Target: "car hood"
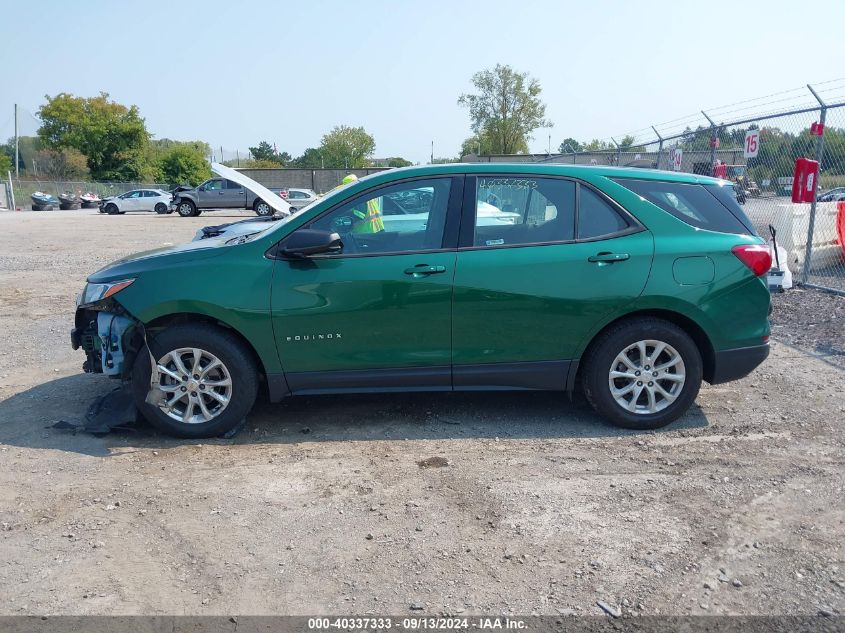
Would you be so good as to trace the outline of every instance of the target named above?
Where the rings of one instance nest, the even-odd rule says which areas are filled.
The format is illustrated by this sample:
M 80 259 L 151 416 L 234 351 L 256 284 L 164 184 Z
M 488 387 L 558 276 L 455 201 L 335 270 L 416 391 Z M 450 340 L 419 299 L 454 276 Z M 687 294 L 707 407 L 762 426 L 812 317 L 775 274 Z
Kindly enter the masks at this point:
M 231 236 L 221 238 L 214 238 L 140 252 L 112 262 L 89 276 L 88 281 L 92 283 L 101 283 L 127 277 L 134 276 L 152 268 L 164 268 L 169 266 L 186 262 L 212 258 L 223 253 L 228 246 L 226 242 Z
M 291 205 L 277 194 L 268 189 L 262 185 L 233 169 L 218 163 L 212 163 L 211 168 L 214 173 L 230 180 L 249 190 L 255 195 L 259 197 L 263 200 L 272 208 L 276 211 L 286 215 L 291 213 Z

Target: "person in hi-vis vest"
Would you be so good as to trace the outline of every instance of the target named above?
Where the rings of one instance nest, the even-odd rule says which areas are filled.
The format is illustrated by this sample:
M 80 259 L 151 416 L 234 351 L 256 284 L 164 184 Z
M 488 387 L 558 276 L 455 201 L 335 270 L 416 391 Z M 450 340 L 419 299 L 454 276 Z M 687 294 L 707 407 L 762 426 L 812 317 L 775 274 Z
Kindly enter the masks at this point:
M 367 201 L 365 210 L 357 208 L 352 211 L 357 220 L 352 228 L 352 233 L 363 234 L 377 233 L 385 230 L 382 217 L 381 202 L 381 197 L 377 197 Z M 341 187 L 357 181 L 357 177 L 353 174 L 349 174 L 341 181 Z

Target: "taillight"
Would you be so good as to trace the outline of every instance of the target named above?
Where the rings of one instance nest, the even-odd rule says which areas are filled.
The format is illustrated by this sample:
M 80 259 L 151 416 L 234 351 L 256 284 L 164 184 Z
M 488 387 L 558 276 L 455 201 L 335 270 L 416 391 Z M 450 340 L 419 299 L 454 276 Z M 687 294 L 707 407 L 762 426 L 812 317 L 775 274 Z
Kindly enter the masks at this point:
M 771 254 L 767 246 L 756 244 L 751 245 L 739 245 L 732 248 L 732 253 L 750 269 L 755 276 L 760 276 L 765 274 L 771 269 L 772 261 Z

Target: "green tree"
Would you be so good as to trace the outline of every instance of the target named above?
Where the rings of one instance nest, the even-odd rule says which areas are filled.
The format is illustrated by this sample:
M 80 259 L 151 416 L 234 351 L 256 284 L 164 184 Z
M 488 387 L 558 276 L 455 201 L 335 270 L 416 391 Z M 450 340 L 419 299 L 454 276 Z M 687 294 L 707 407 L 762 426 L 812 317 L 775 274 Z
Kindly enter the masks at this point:
M 292 159 L 291 155 L 287 152 L 277 152 L 273 145 L 266 141 L 262 141 L 255 147 L 249 147 L 249 150 L 254 160 L 259 161 L 273 162 L 279 165 L 284 166 L 290 163 Z
M 614 147 L 611 143 L 598 139 L 594 139 L 586 143 L 581 145 L 581 149 L 588 152 L 603 151 L 614 149 Z
M 543 127 L 552 127 L 553 123 L 545 118 L 546 105 L 540 99 L 541 87 L 539 81 L 528 74 L 515 71 L 510 66 L 497 64 L 494 69 L 487 69 L 474 74 L 471 81 L 478 92 L 474 94 L 461 94 L 457 104 L 468 108 L 473 132 L 477 135 L 488 138 L 492 147 L 492 153 L 510 154 L 525 150 L 534 130 Z
M 394 157 L 388 160 L 388 167 L 398 168 L 405 167 L 413 165 L 414 164 L 410 161 L 400 157 Z
M 61 150 L 40 150 L 34 155 L 37 162 L 37 176 L 55 180 L 84 180 L 90 176 L 86 158 L 82 153 L 75 149 L 65 149 Z
M 171 184 L 180 185 L 185 183 L 195 186 L 212 176 L 211 170 L 204 153 L 198 148 L 187 143 L 179 143 L 165 150 L 158 163 L 159 179 Z
M 580 142 L 573 138 L 569 137 L 564 139 L 561 143 L 559 147 L 559 153 L 577 153 L 582 151 L 582 146 Z
M 322 150 L 319 148 L 307 148 L 300 157 L 294 159 L 292 163 L 295 167 L 316 169 L 324 166 L 324 162 Z
M 375 150 L 376 145 L 373 137 L 362 127 L 350 127 L 342 125 L 334 128 L 322 137 L 320 151 L 325 167 L 354 169 L 366 167 Z
M 470 154 L 474 154 L 479 156 L 502 153 L 497 149 L 491 136 L 486 131 L 482 131 L 464 140 L 461 147 L 461 156 L 465 156 Z M 528 149 L 527 144 L 524 143 L 517 147 L 515 153 L 527 153 Z
M 44 149 L 43 144 L 37 136 L 19 136 L 18 141 L 19 169 L 22 173 L 26 173 L 28 169 L 32 164 L 32 159 L 36 158 L 38 152 Z M 6 154 L 10 159 L 14 169 L 15 142 L 12 136 L 2 147 L 2 152 Z
M 49 150 L 74 149 L 85 155 L 92 177 L 99 180 L 133 180 L 139 177 L 143 169 L 143 151 L 149 139 L 149 134 L 136 106 L 128 107 L 110 100 L 108 93 L 102 92 L 99 96 L 87 98 L 61 93 L 53 97 L 45 96 L 47 101 L 39 110 L 39 116 L 42 122 L 37 134 Z
M 13 166 L 13 159 L 4 151 L 0 153 L 0 179 L 7 174 L 7 172 L 11 171 Z
M 623 150 L 627 150 L 633 147 L 636 140 L 634 136 L 630 135 L 624 135 L 618 143 L 619 147 Z

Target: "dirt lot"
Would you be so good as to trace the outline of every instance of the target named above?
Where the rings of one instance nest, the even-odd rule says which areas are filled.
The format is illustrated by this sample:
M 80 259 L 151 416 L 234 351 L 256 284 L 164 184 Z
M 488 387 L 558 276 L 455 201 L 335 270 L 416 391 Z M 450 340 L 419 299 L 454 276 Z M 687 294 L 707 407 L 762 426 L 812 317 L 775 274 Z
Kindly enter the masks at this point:
M 279 405 L 261 404 L 235 439 L 194 443 L 169 439 L 144 428 L 97 438 L 44 428 L 58 420 L 79 420 L 89 402 L 112 387 L 108 379 L 80 374 L 82 355 L 68 346 L 74 298 L 89 272 L 126 253 L 188 239 L 199 226 L 221 220 L 206 215 L 197 219 L 149 215 L 111 217 L 89 212 L 0 213 L 0 614 L 434 613 L 599 614 L 598 600 L 633 614 L 807 614 L 844 612 L 845 364 L 843 358 L 844 299 L 808 291 L 777 298 L 776 325 L 795 321 L 821 323 L 832 334 L 797 335 L 777 326 L 771 359 L 749 378 L 734 384 L 704 388 L 695 407 L 680 422 L 661 432 L 625 432 L 606 425 L 581 400 L 553 394 L 366 396 L 293 399 Z

